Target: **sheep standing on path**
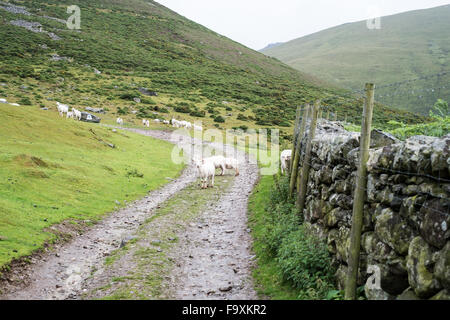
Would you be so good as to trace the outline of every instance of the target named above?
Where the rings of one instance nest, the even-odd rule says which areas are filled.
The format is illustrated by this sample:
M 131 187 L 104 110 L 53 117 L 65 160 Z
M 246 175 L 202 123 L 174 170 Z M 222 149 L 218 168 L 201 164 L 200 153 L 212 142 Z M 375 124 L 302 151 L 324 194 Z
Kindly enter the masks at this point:
M 216 169 L 214 165 L 211 161 L 206 161 L 206 159 L 205 159 L 201 161 L 195 161 L 198 172 L 201 179 L 201 189 L 206 189 L 209 187 L 214 188 L 215 170 Z M 211 184 L 209 186 L 209 180 L 211 180 Z
M 283 176 L 287 170 L 289 166 L 289 164 L 292 160 L 292 150 L 284 150 L 281 154 L 280 161 L 281 159 L 281 172 Z
M 237 159 L 233 158 L 225 158 L 225 168 L 231 170 L 235 170 L 235 176 L 239 176 L 239 163 Z
M 215 169 L 219 169 L 219 167 L 222 171 L 220 175 L 221 176 L 223 176 L 225 172 L 226 166 L 226 161 L 225 157 L 221 156 L 214 156 L 212 157 L 206 158 L 205 161 L 210 162 L 215 166 Z

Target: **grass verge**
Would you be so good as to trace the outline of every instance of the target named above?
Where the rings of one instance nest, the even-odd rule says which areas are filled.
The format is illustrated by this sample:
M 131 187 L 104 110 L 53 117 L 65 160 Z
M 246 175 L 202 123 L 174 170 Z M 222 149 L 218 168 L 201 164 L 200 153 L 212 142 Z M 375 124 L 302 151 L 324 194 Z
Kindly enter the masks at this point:
M 76 224 L 81 221 L 92 223 L 98 220 L 106 213 L 112 211 L 128 202 L 138 199 L 150 191 L 160 187 L 168 182 L 167 178 L 176 178 L 183 167 L 168 161 L 173 147 L 170 143 L 131 133 L 116 132 L 111 129 L 59 117 L 57 113 L 39 110 L 33 107 L 15 107 L 0 104 L 0 147 L 2 151 L 0 155 L 0 269 L 15 259 L 32 254 L 36 250 L 43 248 L 44 244 L 55 240 L 57 236 L 49 231 L 49 227 L 68 220 Z

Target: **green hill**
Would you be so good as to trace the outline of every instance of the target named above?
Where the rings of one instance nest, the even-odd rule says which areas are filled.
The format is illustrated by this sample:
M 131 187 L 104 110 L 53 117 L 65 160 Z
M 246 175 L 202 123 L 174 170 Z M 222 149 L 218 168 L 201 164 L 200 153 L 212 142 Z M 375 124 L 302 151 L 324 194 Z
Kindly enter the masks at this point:
M 314 75 L 338 86 L 351 89 L 359 89 L 364 82 L 373 81 L 380 86 L 450 70 L 450 4 L 430 9 L 414 11 L 381 18 L 381 30 L 369 30 L 365 21 L 346 24 L 303 37 L 263 51 L 267 55 L 275 57 L 297 69 Z M 399 86 L 378 90 L 378 101 L 383 103 L 410 111 L 426 113 L 439 97 L 450 101 L 450 73 L 443 76 L 418 80 Z
M 66 1 L 44 0 L 0 2 L 0 37 L 2 41 L 0 48 L 0 97 L 22 104 L 30 104 L 55 109 L 55 100 L 83 109 L 85 107 L 102 107 L 109 111 L 106 118 L 112 120 L 118 112 L 130 123 L 139 123 L 139 117 L 169 118 L 174 116 L 205 121 L 206 128 L 214 126 L 224 128 L 243 126 L 290 128 L 295 117 L 295 106 L 319 98 L 327 98 L 343 91 L 325 87 L 323 83 L 280 62 L 237 43 L 187 19 L 153 1 L 131 0 L 74 0 Z M 361 103 L 345 98 L 330 99 L 334 108 L 346 108 L 340 114 L 347 114 L 349 120 L 360 121 Z M 375 122 L 382 124 L 385 120 L 394 118 L 406 122 L 421 121 L 410 114 L 397 112 L 381 107 L 375 115 Z M 81 30 L 68 30 L 64 22 L 69 16 L 66 11 L 69 5 L 78 5 L 81 9 Z M 141 87 L 158 93 L 158 97 L 149 97 L 143 94 Z M 26 8 L 16 8 L 12 3 Z M 139 98 L 142 102 L 134 102 L 135 98 Z

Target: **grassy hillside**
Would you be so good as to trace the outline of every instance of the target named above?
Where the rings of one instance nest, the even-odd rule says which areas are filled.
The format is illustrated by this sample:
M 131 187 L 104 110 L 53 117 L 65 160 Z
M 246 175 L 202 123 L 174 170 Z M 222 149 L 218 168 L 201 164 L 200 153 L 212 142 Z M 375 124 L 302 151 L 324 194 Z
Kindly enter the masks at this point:
M 359 89 L 364 82 L 373 81 L 379 86 L 441 72 L 446 70 L 450 71 L 450 5 L 430 9 L 414 11 L 381 18 L 381 30 L 369 30 L 366 25 L 366 21 L 346 24 L 303 37 L 263 51 L 267 55 L 275 57 L 295 68 L 311 74 L 344 88 Z M 445 76 L 419 80 L 400 86 L 377 90 L 377 100 L 382 103 L 414 112 L 427 113 L 439 97 L 450 101 L 450 73 Z
M 0 267 L 15 258 L 30 254 L 34 250 L 41 248 L 45 242 L 55 239 L 55 234 L 49 232 L 48 227 L 66 220 L 71 220 L 75 223 L 86 220 L 94 221 L 117 206 L 116 200 L 123 205 L 125 200 L 132 201 L 168 182 L 166 177 L 175 177 L 182 168 L 169 161 L 172 149 L 172 144 L 130 133 L 115 133 L 110 129 L 71 120 L 61 119 L 57 113 L 40 110 L 32 107 L 18 108 L 0 103 L 0 147 L 2 151 L 0 155 Z M 114 149 L 102 143 L 99 139 L 115 145 Z
M 173 116 L 206 122 L 206 127 L 226 128 L 243 126 L 252 127 L 277 127 L 289 132 L 295 114 L 295 106 L 319 98 L 324 98 L 340 93 L 333 89 L 324 88 L 322 83 L 276 60 L 254 51 L 184 18 L 155 2 L 138 0 L 75 0 L 65 1 L 43 0 L 9 1 L 24 6 L 31 15 L 19 14 L 1 8 L 9 8 L 4 2 L 0 7 L 0 36 L 3 41 L 0 50 L 0 97 L 23 104 L 33 104 L 55 109 L 55 100 L 81 108 L 88 107 L 104 107 L 109 111 L 106 119 L 112 119 L 120 112 L 127 122 L 138 124 L 141 117 L 167 119 Z M 63 22 L 49 18 L 68 19 L 67 6 L 74 4 L 81 8 L 81 30 L 68 30 Z M 407 113 L 395 113 L 381 106 L 375 117 L 375 121 L 381 124 L 391 118 L 408 123 L 420 120 Z M 343 108 L 356 122 L 360 120 L 361 104 L 350 99 L 338 97 L 332 101 L 338 108 Z M 44 31 L 53 33 L 62 39 L 54 40 L 46 33 L 33 32 L 10 23 L 18 19 L 41 24 Z M 138 90 L 142 87 L 159 93 L 157 97 L 147 97 Z M 216 122 L 220 115 L 226 122 Z M 141 102 L 135 102 L 133 98 L 140 98 Z

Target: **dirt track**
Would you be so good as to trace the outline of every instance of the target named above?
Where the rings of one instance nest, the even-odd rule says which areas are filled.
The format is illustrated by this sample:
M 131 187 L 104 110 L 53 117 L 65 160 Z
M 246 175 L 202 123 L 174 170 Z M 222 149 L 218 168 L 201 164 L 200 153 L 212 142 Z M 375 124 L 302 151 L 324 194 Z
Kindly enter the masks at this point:
M 258 178 L 258 167 L 247 162 L 241 164 L 241 175 L 235 178 L 228 187 L 210 199 L 206 210 L 202 212 L 177 235 L 179 243 L 168 252 L 175 266 L 170 275 L 165 275 L 165 294 L 161 298 L 176 299 L 257 299 L 251 280 L 252 257 L 251 252 L 251 237 L 247 228 L 247 205 L 248 197 Z M 196 179 L 195 169 L 189 166 L 179 178 L 171 182 L 159 190 L 152 192 L 143 199 L 130 204 L 125 208 L 113 213 L 81 235 L 51 252 L 35 258 L 32 264 L 12 274 L 23 280 L 5 285 L 2 289 L 5 293 L 0 299 L 47 299 L 54 300 L 92 298 L 98 297 L 95 293 L 98 288 L 108 283 L 118 275 L 125 277 L 136 265 L 128 259 L 120 259 L 111 266 L 104 267 L 105 258 L 131 239 L 138 239 L 137 232 L 143 228 L 149 234 L 158 230 L 163 225 L 173 223 L 169 218 L 157 218 L 145 225 L 146 220 L 166 201 L 193 183 Z M 159 131 L 150 131 L 130 129 L 130 131 L 170 141 L 170 133 Z M 216 150 L 222 148 L 215 145 Z

